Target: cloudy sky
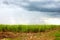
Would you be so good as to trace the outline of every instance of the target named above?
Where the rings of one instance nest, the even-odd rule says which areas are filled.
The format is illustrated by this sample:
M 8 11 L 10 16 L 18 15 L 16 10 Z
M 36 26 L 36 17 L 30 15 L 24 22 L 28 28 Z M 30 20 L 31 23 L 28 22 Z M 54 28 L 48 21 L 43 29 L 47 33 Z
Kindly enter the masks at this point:
M 59 24 L 60 26 L 60 0 L 0 0 L 0 24 Z

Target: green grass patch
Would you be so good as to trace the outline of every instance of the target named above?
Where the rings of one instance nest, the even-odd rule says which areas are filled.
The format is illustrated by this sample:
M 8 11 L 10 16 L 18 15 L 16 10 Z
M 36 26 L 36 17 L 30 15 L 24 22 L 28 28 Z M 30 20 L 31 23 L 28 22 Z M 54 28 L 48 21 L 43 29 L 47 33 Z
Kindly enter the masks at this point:
M 55 40 L 60 40 L 60 38 L 58 37 L 56 37 Z
M 60 25 L 0 25 L 0 31 L 4 31 L 5 33 L 5 31 L 18 32 L 45 32 L 46 30 L 50 30 L 60 26 Z

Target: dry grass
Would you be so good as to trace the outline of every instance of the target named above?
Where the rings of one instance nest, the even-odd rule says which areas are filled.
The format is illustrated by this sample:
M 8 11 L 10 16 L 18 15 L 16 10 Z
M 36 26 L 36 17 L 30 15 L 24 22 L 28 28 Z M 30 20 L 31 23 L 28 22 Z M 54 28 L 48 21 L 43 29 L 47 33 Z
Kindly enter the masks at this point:
M 46 32 L 38 32 L 38 33 L 13 33 L 13 32 L 4 32 L 3 35 L 0 33 L 0 35 L 2 35 L 2 36 L 0 36 L 0 37 L 3 37 L 3 39 L 2 40 L 4 40 L 4 37 L 3 37 L 5 35 L 5 38 L 8 38 L 8 40 L 55 40 L 55 36 L 54 35 L 49 35 L 52 34 L 58 30 L 54 30 L 52 31 L 52 30 L 49 31 L 48 32 L 46 31 Z M 10 37 L 11 39 L 9 39 Z M 7 39 L 5 39 L 5 40 L 7 40 Z

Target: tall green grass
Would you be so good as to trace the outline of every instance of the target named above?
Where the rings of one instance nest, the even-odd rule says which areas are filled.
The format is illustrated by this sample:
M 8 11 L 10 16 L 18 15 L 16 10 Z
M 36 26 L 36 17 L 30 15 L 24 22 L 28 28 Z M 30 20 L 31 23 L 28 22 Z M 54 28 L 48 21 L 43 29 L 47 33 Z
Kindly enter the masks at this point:
M 60 25 L 0 25 L 0 31 L 5 32 L 5 31 L 18 32 L 44 32 L 44 31 L 53 29 L 60 26 Z

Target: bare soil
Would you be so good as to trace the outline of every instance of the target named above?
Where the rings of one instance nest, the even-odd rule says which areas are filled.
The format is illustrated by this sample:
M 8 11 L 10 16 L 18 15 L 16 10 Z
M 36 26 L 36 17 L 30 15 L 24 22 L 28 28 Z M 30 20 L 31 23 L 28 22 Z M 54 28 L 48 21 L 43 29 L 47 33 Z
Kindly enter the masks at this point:
M 60 29 L 55 29 L 53 30 L 52 30 L 44 32 L 33 33 L 29 32 L 31 33 L 20 33 L 8 32 L 0 32 L 0 38 L 1 40 L 5 38 L 10 38 L 15 40 L 17 37 L 18 39 L 17 40 L 55 40 L 55 36 L 53 35 L 49 35 L 52 34 Z

